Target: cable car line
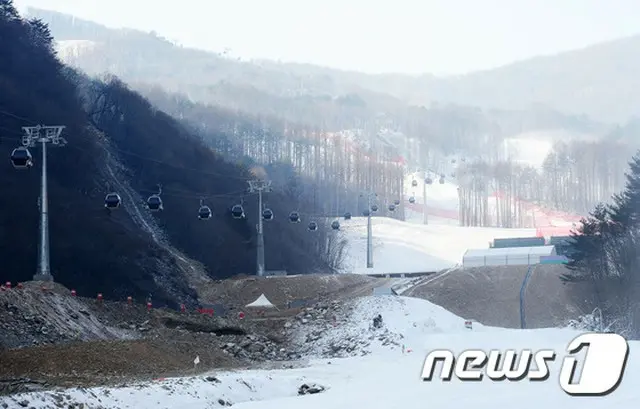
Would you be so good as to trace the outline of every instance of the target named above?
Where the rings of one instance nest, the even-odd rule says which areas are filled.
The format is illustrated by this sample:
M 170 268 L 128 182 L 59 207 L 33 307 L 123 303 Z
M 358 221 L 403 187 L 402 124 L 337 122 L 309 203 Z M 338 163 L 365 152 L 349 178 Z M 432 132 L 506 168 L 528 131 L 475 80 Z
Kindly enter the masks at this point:
M 107 151 L 112 150 L 116 151 L 125 155 L 132 156 L 155 163 L 159 164 L 176 169 L 198 173 L 209 176 L 214 176 L 221 177 L 226 179 L 230 179 L 246 181 L 250 179 L 250 177 L 240 177 L 231 175 L 208 171 L 204 171 L 199 169 L 191 168 L 175 165 L 156 159 L 148 157 L 142 155 L 127 151 L 122 150 L 118 148 L 104 146 L 101 142 L 97 142 L 101 147 Z M 230 162 L 226 161 L 227 163 L 231 164 Z
M 115 147 L 111 146 L 106 146 L 103 142 L 96 140 L 96 144 L 109 153 L 112 150 L 123 154 L 152 162 L 177 169 L 187 171 L 203 174 L 204 175 L 222 177 L 228 179 L 247 181 L 251 178 L 250 176 L 246 177 L 242 177 L 219 173 L 217 172 L 205 171 L 198 169 L 175 165 L 166 162 L 161 160 L 149 157 Z M 18 116 L 5 111 L 0 110 L 0 113 L 35 124 L 35 122 Z M 14 130 L 6 130 L 9 132 L 22 136 L 23 134 Z M 0 138 L 20 141 L 22 138 L 14 138 L 0 137 Z M 77 146 L 71 145 L 70 146 L 81 151 L 87 151 Z M 231 162 L 226 161 L 227 163 L 232 164 Z
M 225 193 L 215 194 L 193 193 L 182 190 L 178 191 L 180 193 L 167 193 L 160 190 L 157 192 L 146 189 L 136 189 L 136 191 L 154 193 L 147 200 L 147 206 L 151 211 L 156 212 L 162 210 L 164 205 L 160 196 L 180 198 L 186 199 L 193 198 L 202 199 L 202 197 L 213 198 L 231 197 L 246 193 L 246 189 Z M 109 192 L 105 198 L 105 207 L 111 209 L 116 209 L 120 207 L 122 202 L 121 198 L 117 192 Z M 246 217 L 243 206 L 241 205 L 235 205 L 232 209 L 232 216 L 237 219 L 242 219 Z M 302 212 L 294 211 L 289 214 L 289 220 L 293 223 L 300 223 L 302 216 Z M 264 220 L 268 221 L 274 219 L 274 213 L 269 209 L 265 209 L 262 215 Z M 204 209 L 199 209 L 199 219 L 209 219 L 211 216 L 206 217 L 207 211 Z M 340 218 L 339 216 L 333 215 L 322 215 L 318 214 L 313 216 L 315 218 Z M 134 154 L 142 159 L 164 164 L 164 162 Z M 352 217 L 351 212 L 347 212 L 341 217 L 349 221 Z M 371 206 L 371 212 L 378 212 L 378 205 L 375 204 Z M 195 169 L 185 169 L 192 171 L 205 174 L 213 174 Z M 334 230 L 338 230 L 340 226 L 338 222 L 331 225 Z M 310 224 L 310 230 L 315 231 L 318 227 L 313 228 L 314 225 Z M 18 138 L 12 138 L 0 137 L 0 138 L 16 140 Z M 166 165 L 180 169 L 182 168 L 169 164 Z M 74 148 L 84 151 L 84 149 L 74 146 Z M 366 216 L 367 210 L 362 214 Z
M 141 189 L 135 189 L 139 192 L 151 192 L 152 194 L 147 198 L 146 203 L 148 209 L 153 212 L 158 212 L 164 209 L 164 203 L 161 197 L 192 198 L 200 199 L 200 205 L 198 209 L 198 217 L 202 220 L 208 220 L 214 215 L 209 206 L 204 205 L 204 198 L 216 198 L 237 196 L 241 193 L 247 194 L 246 189 L 229 193 L 213 194 L 194 193 L 185 191 L 178 193 L 164 192 L 160 184 L 157 191 Z M 214 176 L 231 179 L 247 181 L 248 178 L 234 176 L 171 164 L 167 162 L 110 146 L 106 146 L 103 142 L 96 140 L 96 144 L 110 154 L 114 151 L 127 155 L 180 170 L 198 173 L 209 176 Z M 288 220 L 292 223 L 300 223 L 304 215 L 312 219 L 334 219 L 330 225 L 333 230 L 339 230 L 341 226 L 338 219 L 351 220 L 353 215 L 349 212 L 345 212 L 342 216 L 330 215 L 305 215 L 297 210 L 288 214 Z M 19 146 L 11 153 L 11 160 L 14 167 L 18 169 L 29 168 L 34 164 L 30 153 L 26 147 Z M 104 207 L 110 210 L 114 210 L 120 208 L 122 204 L 122 199 L 119 193 L 112 191 L 106 194 L 104 201 Z M 244 207 L 244 198 L 240 203 L 231 207 L 231 214 L 234 219 L 242 219 L 246 218 Z M 261 214 L 264 221 L 273 220 L 275 216 L 274 212 L 268 208 L 264 208 Z M 371 213 L 376 213 L 379 209 L 378 204 L 373 204 L 370 208 L 362 212 L 362 216 L 367 216 Z M 20 142 L 22 133 L 12 130 L 6 129 L 6 131 L 21 136 L 17 138 L 12 138 L 0 136 L 0 139 L 12 140 Z M 312 232 L 318 230 L 319 226 L 315 220 L 311 220 L 306 227 Z M 20 120 L 36 123 L 28 119 L 0 110 L 0 114 L 7 115 Z M 397 199 L 388 207 L 389 211 L 394 211 L 401 201 Z M 72 145 L 71 147 L 86 153 L 86 149 Z
M 12 117 L 16 119 L 25 121 L 35 125 L 38 123 L 30 119 L 23 117 L 21 117 L 15 114 L 2 110 L 0 110 L 0 114 L 6 115 L 7 116 Z

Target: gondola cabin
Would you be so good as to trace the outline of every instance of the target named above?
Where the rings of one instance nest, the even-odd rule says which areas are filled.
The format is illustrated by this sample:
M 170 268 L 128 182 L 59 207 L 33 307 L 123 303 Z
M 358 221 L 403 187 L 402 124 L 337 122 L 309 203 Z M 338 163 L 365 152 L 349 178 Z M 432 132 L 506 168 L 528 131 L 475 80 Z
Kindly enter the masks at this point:
M 292 223 L 299 223 L 300 221 L 300 215 L 299 213 L 294 211 L 289 214 L 289 221 Z
M 25 147 L 20 147 L 13 150 L 10 158 L 12 163 L 13 167 L 17 169 L 25 169 L 30 168 L 33 164 L 33 159 L 31 154 L 29 150 Z
M 104 204 L 105 208 L 112 209 L 116 209 L 120 207 L 121 203 L 121 197 L 116 193 L 110 193 L 105 196 L 105 202 Z
M 201 206 L 198 211 L 198 218 L 201 220 L 207 220 L 211 218 L 212 214 L 212 213 L 211 209 L 207 206 Z
M 231 213 L 234 219 L 241 219 L 245 217 L 244 209 L 243 209 L 242 205 L 236 204 L 238 205 L 234 205 L 231 210 Z
M 148 198 L 147 203 L 148 208 L 153 212 L 155 212 L 163 210 L 163 203 L 161 198 L 157 195 L 153 195 Z

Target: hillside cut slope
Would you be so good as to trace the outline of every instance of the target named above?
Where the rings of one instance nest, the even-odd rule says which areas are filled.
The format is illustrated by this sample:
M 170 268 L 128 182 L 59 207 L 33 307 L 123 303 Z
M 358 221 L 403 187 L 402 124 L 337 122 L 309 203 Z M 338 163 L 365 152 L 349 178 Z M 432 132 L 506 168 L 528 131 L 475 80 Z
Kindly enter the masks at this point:
M 403 295 L 426 299 L 464 318 L 475 320 L 485 325 L 509 328 L 520 328 L 520 291 L 528 266 L 493 266 L 495 267 L 461 268 L 452 270 L 411 289 Z M 538 265 L 533 272 L 526 288 L 524 301 L 525 313 L 525 323 L 527 328 L 546 328 L 566 325 L 568 321 L 589 311 L 584 311 L 583 298 L 579 297 L 575 288 L 563 285 L 559 278 L 565 268 L 564 266 Z

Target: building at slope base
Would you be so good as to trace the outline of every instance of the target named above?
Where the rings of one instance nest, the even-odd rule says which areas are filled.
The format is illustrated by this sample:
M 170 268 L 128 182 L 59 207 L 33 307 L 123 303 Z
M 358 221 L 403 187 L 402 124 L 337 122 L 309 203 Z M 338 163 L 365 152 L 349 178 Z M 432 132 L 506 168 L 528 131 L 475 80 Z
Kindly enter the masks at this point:
M 557 255 L 555 246 L 551 245 L 546 246 L 524 247 L 494 248 L 482 249 L 471 249 L 466 251 L 463 256 L 463 268 L 468 268 L 490 266 L 523 265 L 533 265 L 540 264 L 542 258 Z

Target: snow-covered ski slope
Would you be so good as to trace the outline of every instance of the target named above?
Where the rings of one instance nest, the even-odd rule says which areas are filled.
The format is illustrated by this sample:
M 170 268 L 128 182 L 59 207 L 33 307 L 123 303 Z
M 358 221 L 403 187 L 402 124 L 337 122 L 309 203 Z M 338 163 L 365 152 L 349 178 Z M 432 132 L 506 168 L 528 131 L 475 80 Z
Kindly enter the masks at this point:
M 569 409 L 576 408 L 636 408 L 640 398 L 640 393 L 634 385 L 640 380 L 640 359 L 635 355 L 640 347 L 639 342 L 630 342 L 632 350 L 622 384 L 613 394 L 605 397 L 578 398 L 569 396 L 560 389 L 558 381 L 561 360 L 567 345 L 579 332 L 567 329 L 511 330 L 474 325 L 472 331 L 464 328 L 464 320 L 426 301 L 401 297 L 371 297 L 361 301 L 362 310 L 354 314 L 353 320 L 363 329 L 370 317 L 380 311 L 389 330 L 404 335 L 404 345 L 410 352 L 402 354 L 401 348 L 390 349 L 380 346 L 364 357 L 325 361 L 317 361 L 309 368 L 295 370 L 305 382 L 315 382 L 329 387 L 328 392 L 306 397 L 286 397 L 274 400 L 240 404 L 235 407 L 242 409 L 296 409 L 302 406 L 311 409 L 352 409 L 356 407 L 375 409 L 420 409 L 424 408 L 479 409 L 514 407 L 521 409 L 537 409 L 544 407 Z M 546 382 L 501 382 L 483 381 L 479 382 L 441 381 L 424 382 L 420 378 L 423 362 L 429 350 L 447 348 L 459 353 L 467 349 L 481 349 L 487 351 L 494 349 L 555 349 L 560 356 L 550 366 L 551 377 Z M 347 336 L 350 330 L 343 330 Z
M 379 274 L 398 273 L 431 272 L 447 269 L 461 264 L 464 253 L 469 249 L 488 248 L 490 242 L 497 238 L 529 237 L 559 235 L 568 235 L 577 220 L 576 216 L 555 212 L 532 205 L 523 206 L 531 213 L 532 227 L 516 229 L 512 228 L 498 228 L 460 227 L 458 221 L 458 186 L 445 178 L 445 182 L 440 184 L 438 174 L 429 171 L 426 175 L 432 178 L 433 184 L 427 186 L 427 200 L 428 224 L 424 226 L 423 201 L 423 190 L 424 182 L 422 173 L 409 174 L 405 180 L 405 195 L 404 199 L 405 221 L 382 217 L 373 217 L 373 254 L 374 268 L 366 269 L 366 218 L 356 217 L 349 221 L 341 221 L 341 227 L 348 241 L 347 256 L 342 271 L 348 273 Z M 495 211 L 496 195 L 489 201 L 490 211 Z M 408 201 L 411 196 L 416 200 L 413 204 Z M 379 203 L 382 208 L 387 207 L 387 203 Z M 414 179 L 419 186 L 412 186 Z
M 355 300 L 356 307 L 340 326 L 334 327 L 321 336 L 329 337 L 360 338 L 370 343 L 370 354 L 354 358 L 314 360 L 304 367 L 294 369 L 237 371 L 209 374 L 215 378 L 198 377 L 166 379 L 118 388 L 101 388 L 32 393 L 0 398 L 0 403 L 7 403 L 9 409 L 24 407 L 20 402 L 37 409 L 67 406 L 71 403 L 84 403 L 85 407 L 152 409 L 207 409 L 229 404 L 238 409 L 351 409 L 355 408 L 382 409 L 421 409 L 425 408 L 478 409 L 492 409 L 504 407 L 524 409 L 556 408 L 571 409 L 636 409 L 640 400 L 640 391 L 636 386 L 640 380 L 639 342 L 629 342 L 631 351 L 622 383 L 616 391 L 605 397 L 572 397 L 563 392 L 558 383 L 559 369 L 567 344 L 580 333 L 566 329 L 510 330 L 474 325 L 471 330 L 465 328 L 463 319 L 424 300 L 403 297 L 379 296 Z M 432 349 L 448 348 L 458 352 L 466 349 L 499 350 L 530 348 L 534 350 L 551 348 L 558 352 L 557 360 L 549 365 L 551 374 L 547 381 L 496 382 L 487 380 L 477 382 L 439 381 L 424 382 L 420 377 L 425 356 Z M 368 327 L 371 317 L 382 314 L 386 330 L 402 337 L 405 353 L 399 345 L 384 345 Z M 315 395 L 297 396 L 298 387 L 305 383 L 322 385 L 327 390 Z
M 433 272 L 454 267 L 462 262 L 462 257 L 467 249 L 488 248 L 491 241 L 496 238 L 533 237 L 536 233 L 536 229 L 514 229 L 463 227 L 447 224 L 445 219 L 434 219 L 427 225 L 401 221 L 384 217 L 372 217 L 373 254 L 374 268 L 370 269 L 366 268 L 367 221 L 363 216 L 346 221 L 341 221 L 341 229 L 348 241 L 347 256 L 343 270 L 348 273 L 367 274 L 427 272 Z
M 458 186 L 455 179 L 446 174 L 443 185 L 439 183 L 440 175 L 433 172 L 427 172 L 426 176 L 431 178 L 433 183 L 427 186 L 427 211 L 429 218 L 434 217 L 441 219 L 448 219 L 449 223 L 459 221 L 459 205 Z M 521 201 L 521 207 L 525 213 L 527 221 L 532 228 L 536 228 L 545 235 L 559 235 L 568 234 L 569 229 L 580 220 L 579 216 L 565 212 L 549 209 L 533 203 Z M 407 221 L 422 222 L 424 209 L 423 202 L 424 173 L 420 172 L 407 174 L 405 179 L 404 192 L 405 190 L 404 204 L 407 214 Z M 493 192 L 489 198 L 488 204 L 490 215 L 495 215 L 498 201 L 504 196 L 501 192 Z M 416 203 L 409 203 L 409 198 L 413 196 Z M 415 179 L 417 186 L 412 186 Z

